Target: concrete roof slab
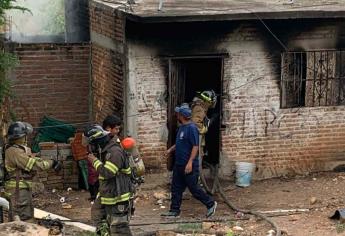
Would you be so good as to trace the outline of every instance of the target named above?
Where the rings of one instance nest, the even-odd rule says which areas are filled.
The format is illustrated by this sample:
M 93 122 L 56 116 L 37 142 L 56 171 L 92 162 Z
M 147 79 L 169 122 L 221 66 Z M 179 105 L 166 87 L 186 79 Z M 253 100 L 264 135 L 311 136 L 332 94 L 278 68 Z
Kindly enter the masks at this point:
M 225 20 L 242 20 L 255 19 L 259 17 L 263 19 L 286 19 L 309 18 L 345 18 L 345 0 L 187 0 L 163 0 L 160 6 L 160 0 L 134 0 L 136 4 L 130 4 L 125 0 L 92 0 L 94 1 L 125 12 L 129 18 L 136 21 L 148 22 L 167 22 L 190 21 Z

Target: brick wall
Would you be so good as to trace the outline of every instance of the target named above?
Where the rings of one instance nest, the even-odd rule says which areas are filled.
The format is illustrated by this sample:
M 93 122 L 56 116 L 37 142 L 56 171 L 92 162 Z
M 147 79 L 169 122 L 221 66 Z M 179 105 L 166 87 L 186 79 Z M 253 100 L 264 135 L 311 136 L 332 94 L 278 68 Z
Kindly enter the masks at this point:
M 14 44 L 13 49 L 14 53 L 18 56 L 19 64 L 11 75 L 13 80 L 15 97 L 13 99 L 12 108 L 18 120 L 24 120 L 31 123 L 34 127 L 38 125 L 43 116 L 49 116 L 69 122 L 87 122 L 89 119 L 89 66 L 90 48 L 88 44 Z
M 202 27 L 205 33 L 212 36 L 213 40 L 204 35 L 204 42 L 199 39 L 193 41 L 194 33 L 183 32 L 183 26 L 177 26 L 183 36 L 176 38 L 170 34 L 171 38 L 164 38 L 163 33 L 153 26 L 142 27 L 137 33 L 127 36 L 129 52 L 129 78 L 135 85 L 130 88 L 129 93 L 134 95 L 131 104 L 136 104 L 138 115 L 133 118 L 137 124 L 137 130 L 138 138 L 141 143 L 140 151 L 151 167 L 162 167 L 161 157 L 165 148 L 165 142 L 160 139 L 166 120 L 166 104 L 160 102 L 161 94 L 166 93 L 166 80 L 168 74 L 165 69 L 167 60 L 158 56 L 163 54 L 170 55 L 181 53 L 186 55 L 229 52 L 229 57 L 224 59 L 224 79 L 223 84 L 224 92 L 222 123 L 227 126 L 222 132 L 221 171 L 224 176 L 228 176 L 233 173 L 235 161 L 247 161 L 256 163 L 257 167 L 255 178 L 265 178 L 290 174 L 303 174 L 313 171 L 329 170 L 341 162 L 345 153 L 345 147 L 343 143 L 345 136 L 345 106 L 284 109 L 280 109 L 280 54 L 283 50 L 262 25 L 255 23 L 245 23 L 228 23 L 224 28 L 217 25 L 219 35 L 211 34 L 212 28 Z M 310 50 L 342 47 L 338 43 L 342 41 L 337 31 L 342 28 L 340 22 L 302 22 L 286 21 L 275 24 L 268 22 L 273 30 L 291 50 Z M 170 26 L 162 25 L 161 30 L 174 31 Z M 198 25 L 190 26 L 189 31 L 192 32 Z M 331 35 L 322 33 L 328 31 Z M 153 32 L 160 32 L 159 36 Z M 301 36 L 304 42 L 300 42 Z
M 166 148 L 166 137 L 164 137 L 164 131 L 167 122 L 166 91 L 167 87 L 165 79 L 167 75 L 167 63 L 157 58 L 145 57 L 139 56 L 137 57 L 132 57 L 129 64 L 131 69 L 130 80 L 135 80 L 136 82 L 130 89 L 129 93 L 132 95 L 129 102 L 131 107 L 136 107 L 136 111 L 129 112 L 130 117 L 128 119 L 136 123 L 137 131 L 130 130 L 132 135 L 137 137 L 139 150 L 147 168 L 152 169 L 162 168 L 165 164 L 163 155 Z
M 101 4 L 94 2 L 90 2 L 90 29 L 95 32 L 104 36 L 115 40 L 120 42 L 124 42 L 125 38 L 125 33 L 124 29 L 125 25 L 124 19 L 120 12 L 115 10 L 114 8 L 110 7 L 105 4 Z
M 66 188 L 70 187 L 76 189 L 78 188 L 79 174 L 78 163 L 73 158 L 72 150 L 70 144 L 57 143 L 53 143 L 47 142 L 49 143 L 40 143 L 40 152 L 43 159 L 50 160 L 58 160 L 62 162 L 62 168 L 58 173 L 53 170 L 43 171 L 38 171 L 38 178 L 42 184 L 44 184 L 46 188 L 68 189 Z
M 93 81 L 92 85 L 93 93 L 93 113 L 95 121 L 100 122 L 108 115 L 114 113 L 122 117 L 123 113 L 123 63 L 120 58 L 116 58 L 116 54 L 112 50 L 106 49 L 93 43 L 92 48 L 92 77 Z
M 345 137 L 344 131 L 345 127 L 345 106 L 327 107 L 306 107 L 287 109 L 280 109 L 280 53 L 267 46 L 268 40 L 264 37 L 264 31 L 255 30 L 250 26 L 246 29 L 255 34 L 252 40 L 241 41 L 241 48 L 231 48 L 230 58 L 226 59 L 224 65 L 224 93 L 228 95 L 228 99 L 224 100 L 224 113 L 223 122 L 227 127 L 222 134 L 223 145 L 222 173 L 229 176 L 234 169 L 234 161 L 241 161 L 254 162 L 258 168 L 255 174 L 256 178 L 265 178 L 293 174 L 304 174 L 315 171 L 331 170 L 335 166 L 341 163 L 345 152 L 345 146 L 342 145 L 342 141 Z M 291 50 L 312 50 L 341 47 L 337 42 L 341 39 L 336 32 L 343 25 L 338 22 L 326 22 L 318 24 L 310 23 L 308 29 L 304 23 L 294 25 L 294 29 L 279 33 L 280 37 Z M 283 24 L 282 28 L 288 28 L 293 26 Z M 299 41 L 302 37 L 304 42 Z M 236 44 L 236 39 L 232 43 Z
M 92 48 L 92 78 L 93 100 L 93 119 L 97 122 L 101 122 L 108 114 L 116 114 L 122 117 L 124 112 L 123 109 L 124 93 L 123 95 L 124 86 L 123 82 L 124 78 L 124 70 L 125 66 L 124 57 L 125 25 L 122 15 L 109 6 L 94 2 L 90 2 L 90 25 Z M 98 35 L 96 37 L 92 37 L 94 35 Z

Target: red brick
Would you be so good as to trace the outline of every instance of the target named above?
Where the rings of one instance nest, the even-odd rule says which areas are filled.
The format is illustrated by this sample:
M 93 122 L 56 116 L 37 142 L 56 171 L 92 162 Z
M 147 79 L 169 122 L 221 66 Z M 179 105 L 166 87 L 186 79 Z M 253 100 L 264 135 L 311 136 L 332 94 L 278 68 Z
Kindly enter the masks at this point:
M 15 96 L 12 103 L 13 110 L 18 118 L 30 122 L 33 126 L 37 126 L 44 115 L 50 116 L 70 122 L 87 122 L 89 119 L 88 103 L 89 89 L 89 67 L 90 61 L 89 56 L 91 47 L 87 44 L 19 44 L 14 46 L 14 51 L 19 57 L 19 65 L 14 71 L 15 78 L 14 85 L 14 90 Z

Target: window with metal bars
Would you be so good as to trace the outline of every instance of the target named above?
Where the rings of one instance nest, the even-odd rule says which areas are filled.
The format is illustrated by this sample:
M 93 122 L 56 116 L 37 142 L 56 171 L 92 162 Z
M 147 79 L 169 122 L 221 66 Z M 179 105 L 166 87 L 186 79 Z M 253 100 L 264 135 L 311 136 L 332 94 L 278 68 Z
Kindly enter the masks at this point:
M 281 108 L 303 107 L 328 106 L 345 105 L 345 51 L 337 50 L 325 50 L 321 51 L 291 52 L 282 53 L 282 59 L 281 82 Z

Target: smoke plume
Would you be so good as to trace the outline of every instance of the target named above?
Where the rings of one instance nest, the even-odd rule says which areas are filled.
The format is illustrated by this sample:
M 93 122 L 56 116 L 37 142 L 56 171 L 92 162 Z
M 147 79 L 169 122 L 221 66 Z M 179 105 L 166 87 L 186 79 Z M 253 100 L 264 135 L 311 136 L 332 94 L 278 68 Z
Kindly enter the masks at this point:
M 10 40 L 17 42 L 49 42 L 64 41 L 65 27 L 64 4 L 64 0 L 17 0 L 17 5 L 28 8 L 31 12 L 25 12 L 14 10 L 9 11 L 7 14 L 9 21 L 7 36 Z

